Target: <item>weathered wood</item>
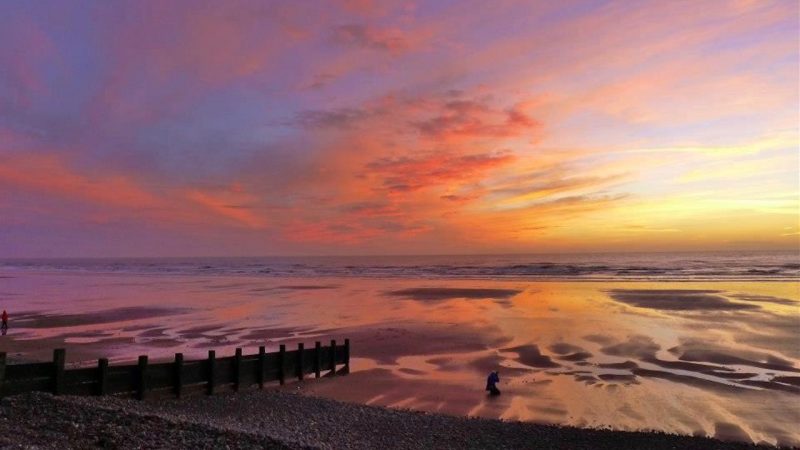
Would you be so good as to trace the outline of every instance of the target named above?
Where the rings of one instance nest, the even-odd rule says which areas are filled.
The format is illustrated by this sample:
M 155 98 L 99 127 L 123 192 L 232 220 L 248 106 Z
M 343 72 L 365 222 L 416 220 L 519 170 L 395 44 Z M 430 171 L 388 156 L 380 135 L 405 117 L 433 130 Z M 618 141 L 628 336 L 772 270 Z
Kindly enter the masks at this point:
M 147 383 L 148 391 L 167 389 L 171 391 L 174 387 L 174 362 L 165 362 L 167 363 L 148 364 L 147 369 Z
M 6 364 L 7 359 L 5 352 L 0 352 L 0 399 L 4 396 L 5 391 L 4 386 L 5 382 Z
M 15 380 L 21 380 L 35 378 L 46 378 L 50 379 L 52 377 L 53 369 L 52 362 L 41 362 L 37 363 L 17 364 L 8 364 L 6 368 L 6 380 L 10 381 Z
M 285 377 L 285 381 L 287 377 L 292 378 L 296 378 L 297 372 L 297 351 L 295 350 L 285 352 L 284 367 L 284 371 Z
M 65 393 L 70 393 L 72 387 L 78 385 L 95 385 L 97 382 L 97 369 L 93 367 L 89 367 L 87 368 L 81 368 L 65 370 L 64 375 L 64 381 Z
M 315 344 L 314 361 L 314 365 L 313 369 L 314 369 L 315 378 L 320 378 L 321 374 L 321 342 L 316 340 Z
M 208 367 L 207 360 L 203 360 L 199 361 L 184 361 L 182 374 L 184 387 L 196 384 L 207 384 L 208 378 Z
M 209 395 L 213 395 L 215 389 L 216 375 L 216 359 L 214 350 L 208 350 L 207 373 L 207 380 L 208 378 L 207 393 Z
M 266 350 L 265 346 L 259 346 L 258 363 L 258 372 L 257 380 L 259 387 L 259 389 L 263 389 L 264 384 L 266 380 Z
M 176 353 L 174 361 L 173 376 L 174 383 L 173 388 L 176 398 L 180 398 L 182 394 L 183 386 L 183 353 Z
M 349 338 L 345 338 L 344 351 L 344 369 L 345 373 L 349 373 L 350 366 L 349 361 L 350 363 L 350 342 Z
M 139 400 L 144 400 L 148 386 L 147 385 L 147 369 L 148 359 L 147 355 L 140 355 L 138 359 L 137 370 L 137 384 L 136 398 Z
M 10 381 L 7 380 L 4 387 L 6 396 L 7 396 L 36 391 L 43 392 L 52 392 L 53 383 L 51 378 L 35 378 L 31 379 Z
M 138 365 L 126 365 L 124 366 L 109 366 L 108 373 L 108 393 L 111 394 L 135 392 L 137 388 L 136 384 Z
M 264 374 L 264 378 L 265 382 L 279 381 L 280 377 L 280 353 L 275 352 L 273 353 L 267 353 L 265 356 L 265 365 L 266 369 Z
M 233 385 L 234 391 L 238 392 L 240 388 L 242 377 L 242 348 L 236 348 L 235 351 L 234 376 L 234 387 Z
M 235 382 L 234 375 L 235 360 L 234 357 L 228 357 L 226 358 L 216 358 L 215 367 L 216 378 L 215 383 L 217 386 L 233 384 Z
M 64 374 L 66 357 L 65 356 L 65 349 L 55 349 L 53 353 L 53 367 L 52 390 L 53 395 L 61 395 L 64 390 Z
M 339 345 L 336 347 L 336 351 L 335 360 L 337 365 L 346 363 L 346 355 L 345 350 L 346 350 L 344 345 Z
M 278 380 L 280 385 L 285 385 L 285 375 L 286 349 L 284 344 L 280 344 L 279 348 L 278 369 Z
M 330 365 L 329 369 L 330 369 L 329 375 L 335 375 L 336 373 L 336 340 L 331 340 L 330 347 L 331 358 L 330 359 Z
M 296 351 L 286 351 L 285 345 L 280 345 L 279 352 L 267 353 L 264 346 L 259 347 L 258 354 L 244 355 L 242 349 L 237 349 L 234 356 L 216 359 L 215 351 L 210 351 L 208 360 L 184 361 L 182 354 L 175 354 L 175 362 L 150 364 L 146 355 L 141 355 L 135 365 L 110 366 L 107 358 L 99 359 L 97 367 L 65 369 L 65 351 L 61 349 L 54 350 L 53 362 L 16 365 L 8 365 L 0 357 L 0 396 L 35 391 L 48 391 L 57 394 L 90 395 L 104 395 L 130 393 L 141 399 L 151 390 L 172 389 L 176 396 L 180 396 L 188 386 L 204 386 L 208 394 L 214 394 L 219 384 L 231 385 L 235 391 L 256 383 L 261 387 L 267 382 L 276 380 L 284 385 L 288 373 L 302 381 L 308 373 L 319 377 L 324 368 L 329 368 L 331 372 L 327 376 L 335 374 L 337 365 L 344 364 L 344 368 L 338 373 L 345 373 L 349 368 L 349 340 L 339 347 L 333 339 L 330 347 L 315 343 L 314 352 L 306 351 L 303 343 L 299 343 Z
M 243 358 L 241 364 L 240 389 L 244 389 L 258 383 L 259 361 L 256 359 L 249 359 Z
M 297 377 L 299 381 L 303 381 L 304 375 L 303 367 L 304 365 L 304 343 L 298 343 L 298 346 L 296 358 L 296 365 L 295 369 Z
M 107 358 L 98 358 L 97 379 L 97 387 L 96 394 L 100 396 L 108 395 L 108 363 L 109 363 Z

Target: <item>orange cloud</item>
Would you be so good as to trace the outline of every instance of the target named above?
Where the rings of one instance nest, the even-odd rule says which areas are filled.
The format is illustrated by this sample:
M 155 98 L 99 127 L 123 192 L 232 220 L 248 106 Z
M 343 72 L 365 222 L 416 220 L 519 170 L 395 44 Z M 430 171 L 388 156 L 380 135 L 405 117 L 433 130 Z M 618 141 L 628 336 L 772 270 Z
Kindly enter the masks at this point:
M 195 190 L 187 192 L 187 198 L 220 216 L 229 219 L 235 223 L 243 225 L 247 227 L 257 229 L 266 227 L 268 221 L 257 212 L 255 210 L 254 206 L 248 203 L 255 201 L 254 197 L 246 194 L 240 186 L 236 186 L 224 192 L 216 193 L 211 193 Z
M 518 105 L 504 111 L 500 111 L 490 108 L 487 104 L 478 102 L 474 100 L 455 100 L 444 103 L 434 116 L 417 121 L 414 125 L 424 136 L 438 140 L 449 141 L 459 140 L 465 138 L 504 138 L 515 137 L 526 134 L 531 135 L 539 130 L 540 123 L 527 115 Z
M 149 208 L 159 206 L 161 203 L 158 198 L 136 185 L 132 180 L 123 176 L 89 176 L 79 174 L 67 166 L 62 159 L 52 155 L 31 155 L 17 154 L 0 157 L 0 182 L 11 187 L 38 191 L 54 196 L 127 208 Z
M 335 41 L 341 44 L 382 51 L 386 51 L 397 54 L 409 50 L 412 44 L 406 35 L 398 29 L 377 29 L 366 25 L 350 24 L 335 27 L 333 36 Z
M 481 178 L 488 170 L 509 163 L 514 160 L 514 156 L 508 153 L 498 152 L 496 153 L 461 155 L 451 155 L 435 153 L 416 158 L 403 157 L 399 158 L 385 157 L 373 161 L 366 165 L 368 172 L 366 176 L 379 178 L 380 186 L 376 188 L 396 193 L 414 191 L 451 182 L 473 182 Z

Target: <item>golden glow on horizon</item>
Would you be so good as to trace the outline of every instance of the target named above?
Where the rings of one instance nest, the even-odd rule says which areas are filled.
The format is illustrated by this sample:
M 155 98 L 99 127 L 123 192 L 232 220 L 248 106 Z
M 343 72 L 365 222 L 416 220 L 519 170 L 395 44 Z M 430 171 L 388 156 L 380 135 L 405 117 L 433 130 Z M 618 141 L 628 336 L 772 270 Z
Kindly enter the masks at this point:
M 226 4 L 190 11 L 165 5 L 155 13 L 141 4 L 141 21 L 100 8 L 95 13 L 108 19 L 118 39 L 108 39 L 109 29 L 68 22 L 70 40 L 32 7 L 0 6 L 27 26 L 0 27 L 0 63 L 10 70 L 0 84 L 0 142 L 0 213 L 7 219 L 0 251 L 15 255 L 104 253 L 160 254 L 167 240 L 178 254 L 447 253 L 604 250 L 799 249 L 800 210 L 797 15 L 797 2 L 719 2 L 701 5 L 658 1 L 638 9 L 623 4 L 591 5 L 512 3 L 479 13 L 467 6 L 387 5 L 355 9 L 337 4 L 287 6 L 273 22 L 257 15 L 243 20 L 241 5 Z M 87 53 L 95 64 L 78 64 Z

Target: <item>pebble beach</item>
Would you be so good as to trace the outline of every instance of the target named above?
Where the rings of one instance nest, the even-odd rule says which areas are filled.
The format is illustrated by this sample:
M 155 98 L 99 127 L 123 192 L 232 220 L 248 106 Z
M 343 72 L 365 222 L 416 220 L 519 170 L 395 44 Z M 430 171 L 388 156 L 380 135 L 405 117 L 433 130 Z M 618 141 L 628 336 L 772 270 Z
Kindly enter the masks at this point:
M 49 394 L 35 393 L 6 398 L 0 401 L 0 447 L 12 449 L 116 448 L 123 449 L 145 448 L 302 449 L 308 448 L 399 449 L 435 448 L 440 449 L 484 448 L 533 449 L 612 449 L 629 448 L 666 449 L 743 449 L 760 447 L 741 443 L 725 442 L 711 438 L 673 435 L 657 432 L 630 432 L 568 427 L 451 416 L 354 404 L 304 395 L 297 387 L 187 398 L 139 401 L 116 397 L 55 397 Z

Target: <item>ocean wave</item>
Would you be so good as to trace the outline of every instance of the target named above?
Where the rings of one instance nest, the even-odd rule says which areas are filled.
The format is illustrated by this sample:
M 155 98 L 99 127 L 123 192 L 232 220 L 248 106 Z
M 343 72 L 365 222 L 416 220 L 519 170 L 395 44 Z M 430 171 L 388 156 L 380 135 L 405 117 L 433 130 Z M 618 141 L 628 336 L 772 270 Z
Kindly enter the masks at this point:
M 662 254 L 550 255 L 418 256 L 370 257 L 165 258 L 95 259 L 46 259 L 0 260 L 0 270 L 5 272 L 28 271 L 182 275 L 284 277 L 438 278 L 497 279 L 566 279 L 589 280 L 800 280 L 800 265 L 797 254 L 789 253 L 755 253 L 751 254 L 710 254 L 706 255 Z

